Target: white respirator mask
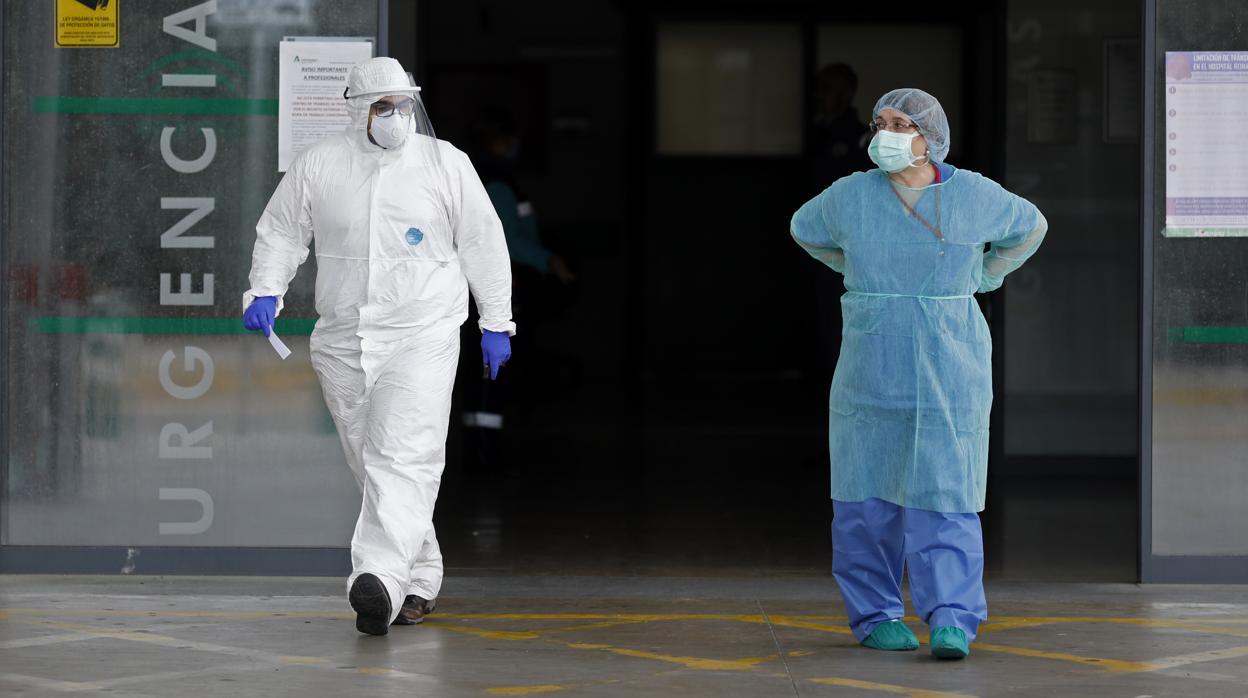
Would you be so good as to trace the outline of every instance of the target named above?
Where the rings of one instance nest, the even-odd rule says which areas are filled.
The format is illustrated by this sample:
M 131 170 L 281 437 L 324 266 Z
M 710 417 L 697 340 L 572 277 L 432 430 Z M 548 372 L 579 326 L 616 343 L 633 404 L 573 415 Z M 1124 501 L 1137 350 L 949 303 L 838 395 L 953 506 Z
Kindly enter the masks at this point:
M 410 132 L 411 116 L 400 114 L 396 112 L 384 117 L 378 116 L 373 117 L 369 126 L 369 133 L 376 144 L 385 149 L 391 149 L 402 145 Z

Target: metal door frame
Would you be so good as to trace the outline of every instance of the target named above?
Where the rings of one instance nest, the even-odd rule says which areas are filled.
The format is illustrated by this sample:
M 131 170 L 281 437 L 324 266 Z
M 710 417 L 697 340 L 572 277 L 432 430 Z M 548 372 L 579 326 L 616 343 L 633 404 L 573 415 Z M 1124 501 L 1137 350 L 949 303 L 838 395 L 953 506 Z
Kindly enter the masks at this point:
M 1158 232 L 1156 202 L 1165 192 L 1157 192 L 1156 173 L 1157 125 L 1165 102 L 1159 103 L 1157 85 L 1159 75 L 1158 34 L 1158 0 L 1143 0 L 1141 38 L 1142 95 L 1141 134 L 1141 220 L 1140 359 L 1140 402 L 1139 441 L 1140 461 L 1139 580 L 1145 583 L 1248 583 L 1248 556 L 1180 556 L 1153 554 L 1152 513 L 1153 432 L 1154 244 Z

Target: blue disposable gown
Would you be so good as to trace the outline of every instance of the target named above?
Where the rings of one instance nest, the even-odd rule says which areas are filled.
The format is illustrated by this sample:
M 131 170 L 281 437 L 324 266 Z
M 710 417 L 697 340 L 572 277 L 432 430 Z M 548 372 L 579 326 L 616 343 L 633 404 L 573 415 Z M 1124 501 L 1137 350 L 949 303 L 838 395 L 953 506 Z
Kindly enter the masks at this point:
M 919 190 L 896 187 L 913 208 L 913 216 L 890 189 L 896 186 L 882 170 L 856 173 L 840 180 L 801 207 L 792 219 L 792 236 L 810 254 L 845 276 L 846 293 L 843 297 L 843 341 L 830 395 L 830 445 L 832 499 L 851 503 L 876 498 L 906 507 L 942 512 L 978 512 L 984 509 L 991 400 L 991 337 L 973 294 L 993 290 L 1037 249 L 1048 226 L 1036 207 L 980 174 L 941 165 L 941 182 Z M 929 229 L 918 217 L 937 227 L 944 239 Z

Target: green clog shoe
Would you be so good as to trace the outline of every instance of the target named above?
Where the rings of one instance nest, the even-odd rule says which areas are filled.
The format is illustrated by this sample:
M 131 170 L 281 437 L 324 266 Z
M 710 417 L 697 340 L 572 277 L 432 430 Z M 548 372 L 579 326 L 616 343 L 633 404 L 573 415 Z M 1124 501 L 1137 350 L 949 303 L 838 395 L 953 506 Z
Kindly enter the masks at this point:
M 867 638 L 860 643 L 864 646 L 873 649 L 888 651 L 913 651 L 919 649 L 919 643 L 916 637 L 904 623 L 899 620 L 894 620 L 877 625 Z
M 957 660 L 965 658 L 970 654 L 969 646 L 965 632 L 958 628 L 950 626 L 944 626 L 933 629 L 930 641 L 932 655 L 937 658 Z

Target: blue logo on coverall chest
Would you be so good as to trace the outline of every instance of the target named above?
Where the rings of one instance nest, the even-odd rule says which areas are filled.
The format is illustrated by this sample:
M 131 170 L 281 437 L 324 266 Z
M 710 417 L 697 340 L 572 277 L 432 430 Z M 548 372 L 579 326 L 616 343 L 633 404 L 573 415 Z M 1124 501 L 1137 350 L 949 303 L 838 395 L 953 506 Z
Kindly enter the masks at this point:
M 421 243 L 424 238 L 424 234 L 418 228 L 410 228 L 406 233 L 406 240 L 409 245 L 415 246 Z

